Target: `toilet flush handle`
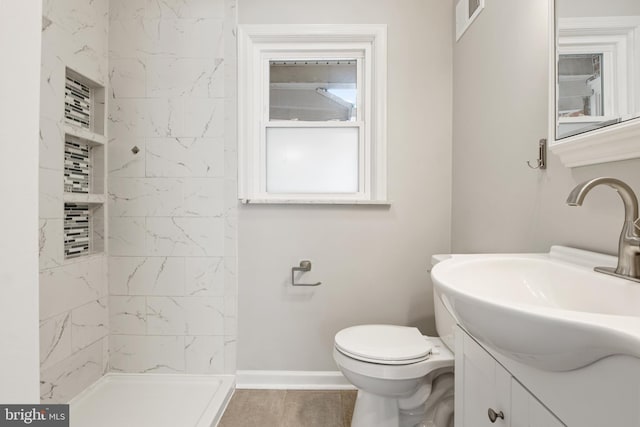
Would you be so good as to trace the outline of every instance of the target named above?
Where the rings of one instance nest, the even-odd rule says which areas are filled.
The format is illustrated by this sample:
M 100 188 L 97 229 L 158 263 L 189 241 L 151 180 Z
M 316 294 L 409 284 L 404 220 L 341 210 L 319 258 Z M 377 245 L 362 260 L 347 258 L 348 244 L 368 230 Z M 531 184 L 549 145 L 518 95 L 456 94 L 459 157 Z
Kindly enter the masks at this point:
M 300 267 L 292 267 L 291 272 L 291 278 L 292 286 L 317 286 L 321 284 L 321 282 L 310 284 L 300 283 L 296 283 L 295 278 L 295 272 L 298 271 L 303 272 L 307 272 L 311 270 L 311 261 L 307 260 L 301 260 L 299 266 Z

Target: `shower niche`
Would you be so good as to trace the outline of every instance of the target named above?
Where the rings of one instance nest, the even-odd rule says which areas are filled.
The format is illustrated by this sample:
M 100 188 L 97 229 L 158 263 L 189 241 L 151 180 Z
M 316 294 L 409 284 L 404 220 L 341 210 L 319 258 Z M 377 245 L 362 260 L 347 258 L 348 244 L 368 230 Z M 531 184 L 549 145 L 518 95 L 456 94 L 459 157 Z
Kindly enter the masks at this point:
M 104 87 L 79 73 L 67 67 L 65 84 L 64 127 L 65 138 L 64 148 L 64 259 L 68 260 L 93 254 L 105 252 L 106 196 L 106 152 L 105 117 L 106 111 Z

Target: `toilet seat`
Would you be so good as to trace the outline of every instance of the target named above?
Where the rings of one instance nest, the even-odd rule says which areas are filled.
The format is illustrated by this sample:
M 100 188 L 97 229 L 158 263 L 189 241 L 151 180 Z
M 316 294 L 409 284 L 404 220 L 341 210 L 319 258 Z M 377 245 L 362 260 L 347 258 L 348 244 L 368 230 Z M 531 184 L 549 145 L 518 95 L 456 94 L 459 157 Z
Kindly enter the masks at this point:
M 418 362 L 402 364 L 388 364 L 377 362 L 373 362 L 363 361 L 350 356 L 342 352 L 334 345 L 333 353 L 334 359 L 342 372 L 349 371 L 357 375 L 369 378 L 384 380 L 403 380 L 420 378 L 437 369 L 444 368 L 453 368 L 454 362 L 454 355 L 442 342 L 438 337 L 427 338 L 433 346 L 432 354 L 424 360 Z
M 417 328 L 391 325 L 361 325 L 343 329 L 335 335 L 335 346 L 337 350 L 347 356 L 361 361 L 386 365 L 405 365 L 420 362 L 429 358 L 432 350 L 432 343 L 423 336 Z

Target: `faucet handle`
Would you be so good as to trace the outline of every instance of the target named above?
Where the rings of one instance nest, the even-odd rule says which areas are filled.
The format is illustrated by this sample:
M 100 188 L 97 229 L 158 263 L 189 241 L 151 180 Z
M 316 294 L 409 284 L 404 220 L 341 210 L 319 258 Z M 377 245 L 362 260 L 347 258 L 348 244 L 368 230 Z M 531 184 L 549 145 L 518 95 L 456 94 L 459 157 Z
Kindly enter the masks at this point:
M 636 219 L 633 223 L 634 226 L 636 230 L 640 231 L 640 217 Z

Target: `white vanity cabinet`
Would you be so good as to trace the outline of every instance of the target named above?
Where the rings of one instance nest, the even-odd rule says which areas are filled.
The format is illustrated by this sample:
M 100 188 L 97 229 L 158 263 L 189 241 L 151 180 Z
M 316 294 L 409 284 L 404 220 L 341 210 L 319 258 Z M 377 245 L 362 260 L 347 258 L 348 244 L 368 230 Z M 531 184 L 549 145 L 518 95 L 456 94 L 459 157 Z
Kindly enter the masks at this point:
M 496 360 L 462 329 L 458 328 L 456 335 L 455 386 L 455 427 L 560 427 L 565 426 L 530 393 Z M 490 418 L 490 409 L 496 414 L 493 422 Z
M 513 377 L 511 379 L 511 414 L 510 427 L 561 427 L 565 425 L 546 408 Z

